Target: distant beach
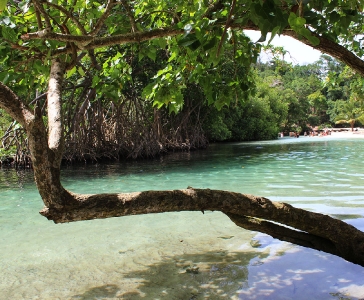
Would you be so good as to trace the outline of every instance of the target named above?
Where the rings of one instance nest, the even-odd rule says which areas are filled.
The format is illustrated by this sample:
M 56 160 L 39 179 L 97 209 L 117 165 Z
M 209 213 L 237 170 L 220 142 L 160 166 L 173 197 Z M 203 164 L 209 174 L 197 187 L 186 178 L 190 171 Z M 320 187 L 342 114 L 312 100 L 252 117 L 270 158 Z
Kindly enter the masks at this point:
M 364 130 L 362 129 L 361 129 L 357 131 L 350 131 L 352 130 L 346 131 L 333 131 L 331 132 L 331 136 L 335 137 L 346 138 L 364 138 Z
M 315 136 L 309 135 L 311 136 L 307 135 L 307 137 L 311 137 L 315 138 L 317 137 L 321 138 L 320 137 L 326 138 L 325 137 L 345 138 L 364 138 L 364 128 L 355 128 L 352 132 L 350 128 L 330 128 L 332 129 L 327 129 L 332 133 L 327 135 L 326 135 L 322 132 L 318 132 L 318 135 L 314 135 Z M 317 134 L 317 130 L 315 130 L 316 134 Z

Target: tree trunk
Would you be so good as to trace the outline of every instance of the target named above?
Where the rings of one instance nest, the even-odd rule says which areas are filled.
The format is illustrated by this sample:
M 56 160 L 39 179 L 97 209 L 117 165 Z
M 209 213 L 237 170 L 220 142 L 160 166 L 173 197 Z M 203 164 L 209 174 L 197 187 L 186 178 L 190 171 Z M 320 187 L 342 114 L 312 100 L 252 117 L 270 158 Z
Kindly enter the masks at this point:
M 60 168 L 63 152 L 63 134 L 61 93 L 62 89 L 62 82 L 65 70 L 64 65 L 57 59 L 52 61 L 47 97 L 48 110 L 48 135 L 41 115 L 37 107 L 35 108 L 34 121 L 31 126 L 26 126 L 34 171 L 35 181 L 42 198 L 46 206 L 51 207 L 63 207 L 70 195 L 61 185 L 60 176 Z
M 40 107 L 36 104 L 33 112 L 7 87 L 0 82 L 0 107 L 4 109 L 9 115 L 20 123 L 26 130 L 29 142 L 29 147 L 34 171 L 35 181 L 40 194 L 44 202 L 47 207 L 56 207 L 60 208 L 64 206 L 66 201 L 70 197 L 70 193 L 62 187 L 60 179 L 60 165 L 63 153 L 63 129 L 61 111 L 61 86 L 64 73 L 64 66 L 57 60 L 53 60 L 52 64 L 49 83 L 48 96 L 48 108 L 49 130 L 48 134 L 41 114 Z
M 39 192 L 46 207 L 41 211 L 42 215 L 57 223 L 141 214 L 169 212 L 176 211 L 220 211 L 224 213 L 236 224 L 241 227 L 266 233 L 274 237 L 300 245 L 334 254 L 354 263 L 364 266 L 364 233 L 341 221 L 328 216 L 295 208 L 288 204 L 272 202 L 265 198 L 225 191 L 215 190 L 205 190 L 189 188 L 185 190 L 163 191 L 150 191 L 121 194 L 108 194 L 88 195 L 74 194 L 64 189 L 60 180 L 60 164 L 63 151 L 63 129 L 61 111 L 62 106 L 61 97 L 61 87 L 64 70 L 62 63 L 55 59 L 52 64 L 48 95 L 48 109 L 49 129 L 48 134 L 38 107 L 36 105 L 34 114 L 9 88 L 0 83 L 0 107 L 18 121 L 27 131 L 33 163 L 35 179 Z M 277 222 L 291 227 L 282 226 L 269 221 Z

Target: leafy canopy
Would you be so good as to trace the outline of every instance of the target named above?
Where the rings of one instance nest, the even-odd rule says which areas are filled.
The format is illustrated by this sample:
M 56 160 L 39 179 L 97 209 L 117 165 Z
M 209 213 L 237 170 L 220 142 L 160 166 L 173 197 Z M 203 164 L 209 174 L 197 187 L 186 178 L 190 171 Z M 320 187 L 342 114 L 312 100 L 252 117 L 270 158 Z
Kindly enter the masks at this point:
M 197 0 L 181 1 L 148 0 L 138 1 L 117 0 L 102 1 L 52 0 L 46 1 L 34 0 L 30 1 L 0 0 L 0 37 L 0 81 L 12 87 L 29 102 L 36 97 L 36 91 L 41 92 L 45 91 L 50 62 L 54 58 L 60 58 L 66 65 L 67 71 L 66 78 L 79 84 L 86 80 L 91 80 L 94 87 L 112 97 L 120 97 L 124 86 L 131 78 L 131 67 L 127 58 L 131 51 L 140 61 L 145 58 L 156 60 L 162 50 L 168 57 L 168 66 L 156 72 L 151 84 L 146 87 L 143 95 L 158 107 L 168 106 L 171 111 L 178 111 L 183 103 L 183 91 L 190 82 L 199 84 L 204 90 L 208 103 L 220 108 L 231 101 L 231 94 L 240 99 L 246 98 L 250 93 L 253 82 L 249 69 L 258 57 L 261 47 L 259 43 L 252 43 L 244 34 L 243 29 L 261 30 L 261 41 L 265 41 L 268 32 L 272 32 L 272 37 L 290 30 L 295 32 L 298 38 L 308 39 L 313 46 L 321 43 L 318 37 L 322 36 L 332 41 L 341 43 L 360 57 L 362 53 L 362 39 L 363 3 L 355 0 L 331 0 L 323 1 L 313 0 L 297 1 L 268 0 L 264 1 L 243 0 L 221 1 Z M 245 72 L 233 72 L 231 77 L 222 78 L 225 66 L 222 58 L 225 51 L 235 60 L 236 68 L 245 68 Z

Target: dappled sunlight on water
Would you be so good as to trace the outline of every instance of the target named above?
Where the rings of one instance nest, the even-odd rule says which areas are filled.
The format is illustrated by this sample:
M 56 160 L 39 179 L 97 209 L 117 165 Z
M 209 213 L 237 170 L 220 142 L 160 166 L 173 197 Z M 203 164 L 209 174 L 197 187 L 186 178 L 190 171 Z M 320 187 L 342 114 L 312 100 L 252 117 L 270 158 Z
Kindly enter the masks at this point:
M 0 170 L 0 240 L 1 246 L 0 299 L 359 299 L 364 298 L 364 268 L 347 262 L 341 258 L 276 240 L 266 235 L 244 230 L 236 226 L 220 212 L 187 212 L 124 217 L 56 225 L 39 215 L 42 204 L 29 171 Z M 178 153 L 154 160 L 104 165 L 99 164 L 65 167 L 62 174 L 64 185 L 73 191 L 86 193 L 139 191 L 153 189 L 178 189 L 187 187 L 221 189 L 264 196 L 275 201 L 283 201 L 308 210 L 325 213 L 343 220 L 364 231 L 364 140 L 307 139 L 301 138 L 262 142 L 211 145 L 208 150 L 188 153 Z
M 358 299 L 364 296 L 364 287 L 363 283 L 364 273 L 364 268 L 353 264 L 348 264 L 340 258 L 320 252 L 294 246 L 288 243 L 282 243 L 266 235 L 259 234 L 254 238 L 258 240 L 262 239 L 261 245 L 256 251 L 269 252 L 268 256 L 261 260 L 254 258 L 251 262 L 252 268 L 249 268 L 249 287 L 241 290 L 239 293 L 241 299 L 332 299 L 333 295 L 335 294 L 352 299 Z

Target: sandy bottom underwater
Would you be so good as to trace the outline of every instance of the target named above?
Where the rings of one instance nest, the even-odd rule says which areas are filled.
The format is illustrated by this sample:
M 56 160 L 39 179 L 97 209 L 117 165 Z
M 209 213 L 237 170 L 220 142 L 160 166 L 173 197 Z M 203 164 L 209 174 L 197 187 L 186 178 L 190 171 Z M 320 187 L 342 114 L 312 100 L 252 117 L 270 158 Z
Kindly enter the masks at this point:
M 37 231 L 27 231 L 27 220 L 23 220 L 5 236 L 6 244 L 2 243 L 0 283 L 0 299 L 359 299 L 364 297 L 364 268 L 346 262 L 339 258 L 277 241 L 265 235 L 244 230 L 236 226 L 224 215 L 218 212 L 196 213 L 184 212 L 154 215 L 136 216 L 59 225 L 54 225 L 38 217 L 34 218 L 40 224 L 32 224 L 32 228 L 37 227 Z

